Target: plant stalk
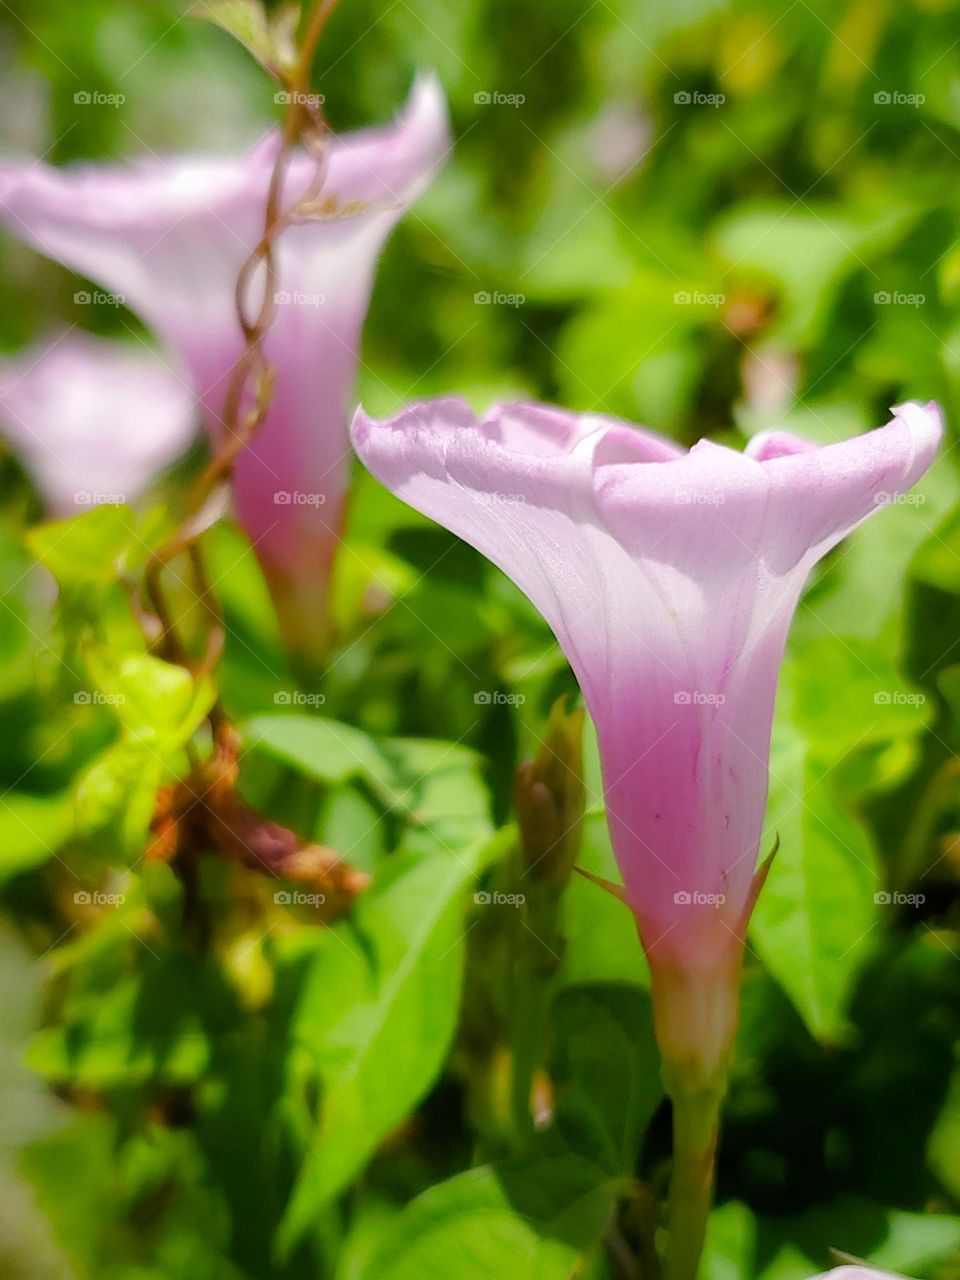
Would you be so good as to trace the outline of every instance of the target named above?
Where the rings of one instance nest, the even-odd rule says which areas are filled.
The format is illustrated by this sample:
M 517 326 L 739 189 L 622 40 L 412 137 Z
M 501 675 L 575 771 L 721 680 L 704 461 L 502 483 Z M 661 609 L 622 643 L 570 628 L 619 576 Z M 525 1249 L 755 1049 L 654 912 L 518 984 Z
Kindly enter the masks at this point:
M 673 1097 L 673 1161 L 669 1197 L 669 1242 L 666 1261 L 665 1280 L 696 1280 L 705 1239 L 712 1199 L 720 1110 L 725 1090 L 717 1088 Z

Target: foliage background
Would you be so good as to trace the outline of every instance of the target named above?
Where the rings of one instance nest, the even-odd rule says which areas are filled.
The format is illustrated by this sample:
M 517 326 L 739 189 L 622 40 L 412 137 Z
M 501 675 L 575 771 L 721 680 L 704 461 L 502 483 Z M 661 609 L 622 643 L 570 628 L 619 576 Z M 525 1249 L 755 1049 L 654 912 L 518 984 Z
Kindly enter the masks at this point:
M 569 887 L 550 1048 L 558 1121 L 522 1161 L 496 1166 L 476 1065 L 493 1051 L 482 937 L 515 926 L 472 900 L 508 847 L 512 769 L 535 751 L 553 698 L 574 685 L 543 623 L 497 572 L 359 475 L 336 601 L 343 639 L 318 707 L 276 704 L 294 685 L 271 625 L 263 587 L 235 529 L 220 526 L 207 539 L 232 629 L 221 679 L 226 702 L 245 733 L 244 790 L 274 816 L 343 850 L 376 879 L 354 918 L 326 931 L 256 877 L 209 862 L 200 892 L 215 925 L 200 951 L 182 931 L 182 887 L 139 863 L 156 778 L 128 740 L 149 731 L 152 757 L 175 769 L 192 714 L 178 691 L 126 673 L 143 720 L 131 726 L 72 697 L 84 679 L 119 688 L 108 654 L 124 627 L 116 583 L 91 581 L 89 566 L 54 565 L 103 625 L 106 668 L 77 676 L 68 615 L 57 621 L 50 578 L 24 539 L 42 513 L 15 459 L 2 461 L 0 677 L 0 890 L 3 993 L 0 997 L 0 1271 L 9 1277 L 216 1280 L 335 1276 L 338 1280 L 619 1274 L 601 1239 L 610 1206 L 634 1175 L 660 1186 L 669 1149 L 635 937 L 617 905 L 581 881 Z M 456 5 L 344 0 L 317 59 L 315 81 L 338 128 L 385 119 L 400 106 L 415 69 L 435 67 L 449 95 L 458 143 L 443 174 L 396 233 L 383 259 L 366 331 L 359 392 L 369 409 L 387 413 L 408 398 L 460 389 L 478 404 L 518 393 L 623 415 L 689 441 L 781 425 L 826 442 L 881 423 L 898 400 L 937 398 L 960 421 L 960 23 L 950 3 L 592 0 L 462 0 Z M 775 737 L 769 822 L 783 843 L 751 934 L 741 1030 L 705 1271 L 710 1280 L 798 1280 L 827 1265 L 830 1245 L 929 1280 L 960 1278 L 960 844 L 956 760 L 960 706 L 960 491 L 950 442 L 912 503 L 891 506 L 836 552 L 811 585 L 792 632 Z M 0 111 L 5 149 L 71 159 L 244 146 L 276 117 L 272 86 L 229 38 L 167 2 L 12 0 L 0 8 Z M 0 278 L 0 338 L 8 350 L 71 323 L 132 339 L 142 331 L 123 310 L 74 306 L 75 279 L 5 239 Z M 111 807 L 78 822 L 76 798 L 110 748 L 117 785 Z M 611 873 L 594 763 L 582 864 Z M 125 895 L 121 907 L 82 908 L 75 894 L 97 888 Z M 122 107 L 76 105 L 82 90 L 126 95 Z M 478 705 L 481 690 L 519 696 Z

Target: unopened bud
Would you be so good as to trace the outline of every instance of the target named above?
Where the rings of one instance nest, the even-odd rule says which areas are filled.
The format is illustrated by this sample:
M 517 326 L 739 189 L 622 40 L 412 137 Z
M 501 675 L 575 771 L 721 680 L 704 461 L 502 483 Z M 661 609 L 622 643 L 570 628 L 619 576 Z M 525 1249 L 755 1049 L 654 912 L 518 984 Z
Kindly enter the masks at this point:
M 543 746 L 535 759 L 519 766 L 515 777 L 514 796 L 524 861 L 531 875 L 560 888 L 567 882 L 577 857 L 580 841 L 580 827 L 585 805 L 582 762 L 582 736 L 584 713 L 581 708 L 568 713 L 562 697 L 552 707 Z

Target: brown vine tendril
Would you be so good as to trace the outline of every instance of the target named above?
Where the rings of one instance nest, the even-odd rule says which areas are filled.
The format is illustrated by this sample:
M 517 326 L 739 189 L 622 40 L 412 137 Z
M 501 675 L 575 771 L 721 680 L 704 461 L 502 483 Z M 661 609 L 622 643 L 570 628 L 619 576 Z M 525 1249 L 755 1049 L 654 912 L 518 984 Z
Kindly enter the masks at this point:
M 315 203 L 326 177 L 330 132 L 319 101 L 308 93 L 312 65 L 319 40 L 339 0 L 319 0 L 312 9 L 295 67 L 287 82 L 290 100 L 267 194 L 263 234 L 246 259 L 239 274 L 235 292 L 236 309 L 245 348 L 231 371 L 222 412 L 223 440 L 194 485 L 186 503 L 185 513 L 173 535 L 152 553 L 145 571 L 145 590 L 161 631 L 156 647 L 165 658 L 196 672 L 210 673 L 216 667 L 225 645 L 223 614 L 214 594 L 198 540 L 206 527 L 201 515 L 218 490 L 229 479 L 238 456 L 250 445 L 269 413 L 275 386 L 275 371 L 264 356 L 263 345 L 273 320 L 278 273 L 275 249 L 276 238 L 295 221 L 301 206 Z M 161 581 L 164 569 L 181 554 L 188 554 L 210 626 L 205 654 L 199 664 L 193 663 L 180 634 Z M 282 209 L 283 192 L 291 155 L 298 144 L 306 146 L 316 157 L 317 167 L 309 186 L 289 209 Z M 263 295 L 253 319 L 248 313 L 248 298 L 253 279 L 263 266 Z M 253 393 L 253 408 L 244 408 L 249 394 Z

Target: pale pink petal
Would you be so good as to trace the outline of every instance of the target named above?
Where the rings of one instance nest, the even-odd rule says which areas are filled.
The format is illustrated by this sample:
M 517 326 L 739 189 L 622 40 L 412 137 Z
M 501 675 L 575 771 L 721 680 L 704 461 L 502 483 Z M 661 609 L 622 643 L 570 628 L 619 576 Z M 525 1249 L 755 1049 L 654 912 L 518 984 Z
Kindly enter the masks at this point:
M 188 382 L 172 361 L 144 346 L 103 340 L 75 332 L 0 362 L 0 430 L 15 449 L 51 511 L 59 515 L 73 515 L 98 502 L 133 502 L 154 477 L 185 450 L 196 430 L 195 400 Z
M 907 1278 L 866 1266 L 853 1266 L 835 1268 L 810 1279 L 813 1280 L 907 1280 Z
M 816 443 L 788 432 L 778 431 L 756 433 L 747 443 L 744 452 L 747 456 L 763 461 L 800 452 L 807 452 L 817 448 Z

